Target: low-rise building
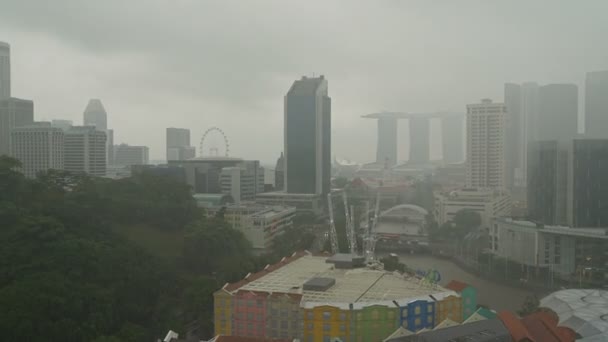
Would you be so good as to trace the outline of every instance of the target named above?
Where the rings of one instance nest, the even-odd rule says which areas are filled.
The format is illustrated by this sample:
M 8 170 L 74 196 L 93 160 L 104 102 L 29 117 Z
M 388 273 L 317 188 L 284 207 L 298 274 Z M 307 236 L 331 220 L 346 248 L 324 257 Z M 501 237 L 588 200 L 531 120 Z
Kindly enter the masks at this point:
M 256 195 L 256 202 L 261 204 L 270 205 L 279 205 L 295 207 L 298 212 L 310 212 L 314 214 L 319 215 L 323 213 L 324 209 L 322 198 L 322 196 L 314 194 L 301 194 L 281 192 L 269 192 Z
M 119 166 L 146 165 L 149 160 L 149 148 L 146 146 L 133 146 L 126 144 L 114 145 L 114 165 Z
M 560 226 L 546 226 L 527 221 L 519 221 L 506 218 L 495 219 L 490 233 L 495 237 L 492 243 L 492 252 L 498 256 L 525 266 L 536 268 L 544 268 L 564 278 L 586 279 L 597 275 L 608 277 L 608 233 L 608 228 L 572 228 Z
M 511 216 L 511 200 L 508 194 L 499 190 L 487 189 L 462 189 L 448 192 L 435 194 L 435 220 L 441 225 L 453 219 L 457 212 L 464 210 L 468 210 L 476 212 L 481 216 L 481 228 L 489 229 L 494 217 Z
M 219 180 L 222 193 L 226 194 L 230 194 L 237 204 L 243 201 L 250 201 L 255 199 L 257 194 L 264 192 L 264 169 L 256 162 L 245 162 L 238 166 L 228 167 L 222 168 L 219 176 Z
M 293 218 L 295 215 L 296 209 L 292 207 L 276 206 L 263 206 L 258 204 L 250 203 L 252 204 L 234 205 L 221 206 L 223 205 L 206 206 L 206 214 L 209 216 L 215 216 L 219 210 L 224 210 L 224 220 L 234 229 L 241 231 L 252 244 L 253 248 L 259 250 L 268 250 L 272 245 L 274 238 L 282 234 L 284 230 L 290 228 L 293 224 Z

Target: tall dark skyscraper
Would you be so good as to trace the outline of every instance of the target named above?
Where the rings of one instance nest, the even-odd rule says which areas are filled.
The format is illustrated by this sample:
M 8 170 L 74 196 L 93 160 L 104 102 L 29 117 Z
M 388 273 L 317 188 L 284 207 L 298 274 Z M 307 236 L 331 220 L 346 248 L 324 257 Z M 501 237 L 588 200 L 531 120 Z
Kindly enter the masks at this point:
M 576 139 L 569 147 L 570 160 L 568 167 L 572 177 L 568 182 L 568 223 L 574 227 L 608 227 L 608 139 Z
M 578 89 L 576 85 L 572 84 L 551 84 L 540 87 L 539 92 L 539 108 L 538 125 L 537 129 L 538 135 L 537 140 L 566 140 L 575 138 L 577 134 L 578 130 L 577 126 L 578 122 Z
M 376 158 L 376 163 L 381 164 L 387 164 L 388 167 L 394 166 L 397 162 L 397 118 L 380 118 L 377 120 L 378 128 L 378 138 Z
M 0 100 L 4 100 L 11 97 L 11 76 L 10 53 L 10 45 L 4 42 L 0 42 Z
M 590 137 L 595 138 L 608 138 L 608 71 L 599 71 L 597 72 L 590 72 L 586 75 L 585 98 L 585 134 Z
M 541 223 L 553 225 L 566 225 L 574 227 L 608 227 L 608 192 L 604 190 L 608 188 L 608 139 L 576 139 L 567 141 L 563 140 L 531 142 L 528 157 L 528 209 L 530 218 Z
M 442 131 L 442 151 L 444 163 L 449 164 L 462 162 L 464 159 L 464 145 L 463 141 L 464 121 L 464 117 L 460 116 L 449 116 L 441 119 Z
M 107 129 L 107 114 L 105 109 L 103 105 L 99 99 L 91 99 L 85 108 L 83 120 L 85 126 L 95 126 L 97 130 L 104 131 L 104 133 Z
M 294 82 L 284 99 L 284 146 L 285 168 L 285 192 L 290 193 L 317 194 L 325 194 L 330 191 L 331 163 L 331 100 L 328 94 L 328 83 L 324 76 L 315 78 L 304 77 Z
M 409 118 L 410 150 L 408 163 L 419 164 L 427 164 L 430 160 L 430 118 Z

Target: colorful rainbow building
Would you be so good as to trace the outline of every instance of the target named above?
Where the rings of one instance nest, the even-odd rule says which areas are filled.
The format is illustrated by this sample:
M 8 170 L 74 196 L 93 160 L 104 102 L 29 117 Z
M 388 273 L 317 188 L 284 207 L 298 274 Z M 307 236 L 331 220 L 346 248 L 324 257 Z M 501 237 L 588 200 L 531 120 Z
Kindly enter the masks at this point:
M 304 342 L 316 341 L 382 341 L 400 327 L 413 332 L 433 328 L 446 320 L 462 323 L 472 312 L 470 308 L 476 306 L 476 294 L 473 288 L 461 283 L 452 286 L 456 291 L 423 281 L 417 277 L 365 266 L 361 257 L 350 255 L 313 255 L 307 252 L 301 252 L 284 259 L 276 264 L 267 266 L 261 271 L 247 276 L 237 283 L 227 284 L 214 294 L 216 335 L 239 336 L 285 339 L 299 339 Z

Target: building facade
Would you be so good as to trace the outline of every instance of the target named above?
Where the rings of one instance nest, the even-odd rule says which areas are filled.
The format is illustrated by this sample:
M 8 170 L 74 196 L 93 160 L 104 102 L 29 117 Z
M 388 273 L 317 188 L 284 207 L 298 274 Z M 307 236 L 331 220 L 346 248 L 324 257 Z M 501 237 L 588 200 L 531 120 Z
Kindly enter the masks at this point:
M 242 201 L 251 201 L 255 199 L 257 194 L 264 192 L 264 169 L 260 167 L 258 161 L 247 161 L 238 166 L 228 167 L 222 168 L 219 177 L 220 185 L 222 193 L 231 195 L 236 203 L 240 203 Z
M 107 114 L 105 109 L 102 103 L 99 99 L 90 99 L 84 111 L 83 116 L 83 120 L 84 126 L 93 126 L 97 129 L 101 131 L 107 131 Z
M 274 172 L 275 173 L 274 178 L 274 190 L 277 191 L 282 191 L 284 188 L 284 179 L 285 171 L 284 173 L 285 161 L 284 155 L 282 152 L 280 156 L 277 160 Z
M 578 131 L 578 87 L 573 84 L 550 84 L 539 87 L 539 110 L 537 132 L 537 140 L 566 140 L 576 138 Z
M 507 187 L 512 190 L 515 188 L 525 188 L 527 183 L 527 153 L 528 143 L 536 140 L 537 136 L 539 108 L 539 87 L 537 83 L 529 82 L 520 85 L 511 83 L 505 84 L 504 92 L 505 104 L 507 112 L 506 146 L 505 145 L 506 159 L 506 179 Z
M 505 169 L 505 147 L 506 121 L 506 106 L 502 103 L 494 103 L 489 99 L 484 99 L 481 103 L 467 105 L 467 133 L 466 184 L 467 188 L 486 188 L 505 189 Z
M 285 165 L 285 191 L 289 193 L 316 194 L 326 194 L 330 191 L 331 165 L 331 99 L 328 95 L 328 83 L 324 76 L 316 78 L 303 77 L 293 83 L 284 100 L 284 143 Z
M 464 138 L 463 134 L 464 130 L 464 118 L 460 116 L 450 116 L 441 119 L 442 135 L 442 157 L 445 164 L 461 163 L 464 159 Z
M 0 155 L 10 155 L 12 150 L 11 145 L 11 131 L 15 128 L 32 124 L 34 121 L 34 106 L 33 101 L 14 98 L 7 98 L 9 99 L 0 100 Z
M 608 130 L 608 71 L 587 72 L 585 87 L 585 134 L 591 138 L 606 138 L 606 133 Z
M 63 131 L 67 131 L 69 128 L 73 126 L 73 122 L 70 120 L 56 119 L 51 121 L 51 126 L 54 127 L 62 129 Z
M 5 100 L 11 98 L 11 75 L 10 52 L 10 45 L 4 42 L 0 42 L 0 101 Z
M 51 169 L 62 170 L 64 167 L 64 133 L 62 129 L 53 127 L 47 122 L 39 122 L 34 124 L 20 127 L 13 129 L 11 133 L 12 147 L 12 156 L 21 162 L 21 170 L 26 177 L 31 178 L 35 178 L 38 173 Z
M 106 135 L 105 131 L 97 130 L 95 126 L 73 126 L 64 133 L 64 170 L 72 172 L 79 173 L 83 172 L 93 176 L 97 176 L 101 177 L 105 176 L 107 164 L 106 163 L 107 156 L 106 147 Z
M 448 192 L 435 194 L 435 218 L 439 225 L 441 225 L 452 220 L 458 211 L 466 210 L 477 212 L 481 218 L 481 228 L 490 228 L 493 219 L 497 217 L 511 216 L 511 200 L 508 194 L 499 190 L 483 189 L 463 189 Z
M 527 267 L 536 268 L 543 268 L 559 274 L 563 278 L 576 277 L 583 277 L 582 270 L 586 269 L 591 272 L 602 272 L 604 277 L 608 276 L 608 256 L 606 252 L 608 248 L 608 228 L 575 228 L 537 224 L 529 221 L 519 221 L 506 218 L 499 218 L 494 220 L 493 226 L 494 234 L 498 237 L 496 243 L 492 245 L 492 250 L 495 255 Z M 530 273 L 535 272 L 535 269 L 529 269 Z
M 396 118 L 387 118 L 380 118 L 377 120 L 378 130 L 377 136 L 378 138 L 376 156 L 376 163 L 390 167 L 391 167 L 397 164 L 397 128 L 398 126 Z
M 408 163 L 413 164 L 428 164 L 430 160 L 430 118 L 425 118 L 413 117 L 409 119 L 410 149 L 410 153 Z
M 252 244 L 253 249 L 263 251 L 268 250 L 272 247 L 272 243 L 276 237 L 280 235 L 287 229 L 293 226 L 293 219 L 296 211 L 294 207 L 274 206 L 267 206 L 254 203 L 249 204 L 219 205 L 209 206 L 205 207 L 207 216 L 213 216 L 224 207 L 224 220 L 234 229 L 241 231 Z
M 146 165 L 149 161 L 149 148 L 146 146 L 132 146 L 125 144 L 119 145 L 114 145 L 113 149 L 114 157 L 114 165 L 119 166 Z
M 196 148 L 191 146 L 190 131 L 189 129 L 179 128 L 171 128 L 166 128 L 166 142 L 167 160 L 187 160 L 196 157 Z
M 300 252 L 288 257 L 273 265 L 268 265 L 259 272 L 249 275 L 239 282 L 228 284 L 214 294 L 215 322 L 216 335 L 296 339 L 303 341 L 330 341 L 338 339 L 345 342 L 381 341 L 390 336 L 397 328 L 402 327 L 413 332 L 433 328 L 447 319 L 462 323 L 463 299 L 459 293 L 436 285 L 426 285 L 394 273 L 366 268 L 342 268 L 335 265 L 325 256 L 314 256 L 307 252 Z M 391 288 L 390 295 L 385 291 Z

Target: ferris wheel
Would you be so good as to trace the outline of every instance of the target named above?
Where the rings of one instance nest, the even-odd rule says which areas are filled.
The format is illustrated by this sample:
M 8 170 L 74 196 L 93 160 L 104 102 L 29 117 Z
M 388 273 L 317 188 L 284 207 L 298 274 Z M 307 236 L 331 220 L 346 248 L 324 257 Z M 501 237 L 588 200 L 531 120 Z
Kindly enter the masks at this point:
M 199 153 L 200 157 L 209 156 L 221 156 L 223 153 L 223 156 L 228 157 L 229 155 L 229 141 L 226 135 L 223 130 L 217 127 L 211 127 L 205 131 L 201 139 L 199 149 Z M 223 152 L 218 145 L 218 141 L 223 144 Z

